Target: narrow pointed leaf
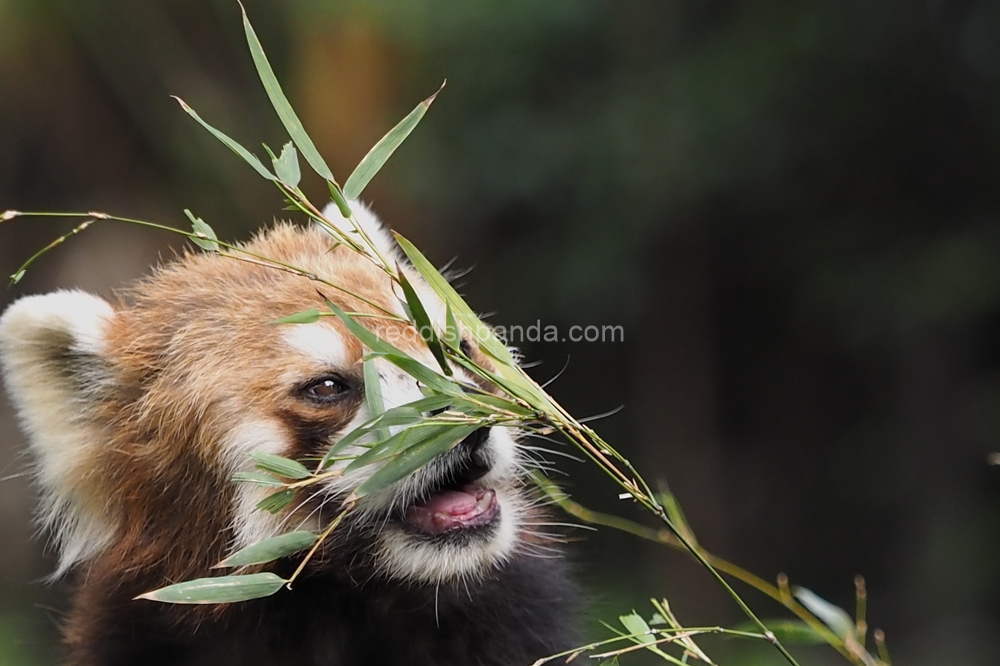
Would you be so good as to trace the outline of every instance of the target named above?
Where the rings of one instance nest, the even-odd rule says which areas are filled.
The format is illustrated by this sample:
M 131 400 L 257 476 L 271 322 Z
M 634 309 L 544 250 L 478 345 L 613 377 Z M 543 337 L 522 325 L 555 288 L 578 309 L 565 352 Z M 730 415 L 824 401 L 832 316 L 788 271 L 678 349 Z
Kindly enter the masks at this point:
M 368 358 L 363 363 L 364 388 L 367 407 L 369 412 L 370 418 L 374 419 L 380 417 L 385 411 L 382 393 L 381 380 L 375 362 L 375 358 Z M 375 437 L 380 440 L 389 437 L 389 431 L 380 426 L 375 432 Z
M 515 414 L 526 418 L 534 416 L 533 412 L 526 409 L 521 405 L 507 398 L 497 395 L 478 393 L 474 393 L 470 398 L 470 405 L 473 401 L 484 403 L 489 406 L 515 413 Z
M 405 428 L 383 440 L 377 441 L 364 453 L 355 458 L 345 469 L 345 473 L 349 473 L 354 470 L 389 458 L 412 446 L 420 443 L 442 432 L 442 426 L 422 426 Z
M 140 595 L 135 598 L 175 604 L 208 604 L 231 603 L 266 597 L 275 594 L 287 581 L 272 573 L 260 573 L 258 574 L 226 576 L 193 580 L 172 585 Z
M 445 357 L 444 350 L 428 314 L 415 290 L 406 277 L 404 272 L 397 264 L 397 274 L 412 318 L 418 332 L 432 353 L 446 376 L 452 376 L 452 370 Z
M 534 405 L 541 406 L 547 413 L 562 418 L 560 411 L 543 390 L 520 370 L 507 348 L 495 335 L 490 327 L 484 324 L 448 282 L 423 254 L 403 236 L 394 232 L 394 236 L 415 268 L 424 278 L 427 283 L 452 310 L 455 316 L 474 337 L 480 348 L 497 362 L 495 374 L 502 377 L 504 381 L 495 383 L 509 393 Z
M 286 484 L 269 473 L 263 472 L 236 472 L 230 480 L 235 483 L 254 483 L 266 487 L 271 487 L 278 488 L 282 487 Z
M 386 134 L 364 157 L 347 180 L 344 187 L 344 195 L 349 199 L 357 199 L 367 185 L 394 152 L 410 134 L 424 116 L 436 97 L 446 84 L 442 83 L 441 88 L 419 104 L 401 121 Z
M 309 548 L 318 540 L 317 535 L 307 531 L 295 531 L 261 541 L 240 550 L 218 564 L 213 568 L 235 567 L 266 563 Z
M 547 396 L 541 389 L 537 388 L 531 380 L 515 372 L 502 375 L 497 372 L 493 372 L 459 356 L 454 356 L 455 362 L 467 369 L 470 373 L 478 375 L 494 384 L 506 393 L 531 405 L 537 405 L 551 412 L 556 412 Z
M 345 219 L 349 219 L 351 217 L 352 213 L 343 193 L 335 182 L 331 181 L 327 181 L 329 190 L 331 195 L 331 199 L 337 207 L 341 214 Z
M 855 625 L 849 614 L 844 610 L 827 601 L 806 588 L 799 587 L 794 590 L 795 598 L 840 638 L 845 641 L 855 633 Z
M 374 333 L 360 324 L 333 303 L 328 301 L 328 307 L 365 346 L 376 352 L 384 354 L 384 358 L 405 371 L 419 381 L 439 392 L 451 395 L 461 395 L 463 392 L 460 386 L 437 373 L 389 343 L 381 339 Z
M 425 421 L 424 423 L 412 424 L 396 433 L 384 441 L 379 441 L 373 444 L 370 449 L 351 462 L 345 469 L 345 474 L 357 469 L 401 454 L 412 447 L 418 446 L 431 439 L 435 438 L 448 431 L 457 427 L 464 427 L 471 424 L 442 423 Z
M 443 432 L 407 449 L 387 462 L 355 491 L 356 496 L 361 497 L 376 492 L 409 475 L 423 466 L 437 456 L 449 450 L 479 427 L 477 423 L 464 426 L 450 426 Z
M 175 99 L 187 113 L 225 145 L 235 153 L 241 157 L 263 177 L 273 181 L 277 180 L 276 176 L 269 171 L 258 158 L 232 139 L 206 122 L 190 107 L 179 97 L 174 96 Z
M 254 452 L 249 454 L 259 468 L 277 475 L 288 478 L 299 480 L 308 477 L 311 473 L 305 466 L 298 462 L 278 455 L 262 452 Z
M 290 188 L 295 189 L 300 182 L 301 176 L 297 153 L 294 147 L 293 143 L 289 142 L 285 144 L 279 157 L 272 160 L 275 171 L 279 180 Z
M 386 411 L 380 416 L 367 422 L 356 428 L 339 440 L 326 454 L 321 464 L 321 468 L 325 468 L 330 460 L 341 453 L 376 428 L 386 428 L 413 424 L 425 418 L 424 412 L 432 412 L 450 405 L 454 401 L 451 396 L 437 394 Z
M 285 508 L 291 501 L 294 496 L 294 491 L 288 489 L 279 491 L 268 496 L 256 504 L 256 509 L 264 511 L 274 514 Z
M 395 237 L 401 248 L 415 268 L 430 286 L 452 310 L 454 314 L 470 331 L 481 346 L 493 357 L 512 365 L 514 361 L 506 347 L 497 339 L 490 328 L 480 320 L 463 299 L 425 256 L 410 242 L 404 237 L 394 232 Z
M 461 340 L 461 333 L 456 320 L 454 314 L 451 304 L 446 301 L 446 327 L 444 333 L 444 341 L 450 348 L 456 351 L 460 350 Z
M 660 494 L 660 499 L 669 519 L 676 529 L 682 533 L 692 544 L 698 544 L 697 538 L 689 524 L 679 502 L 669 489 Z
M 410 356 L 394 354 L 385 354 L 386 359 L 409 374 L 423 384 L 441 393 L 456 396 L 460 396 L 464 392 L 461 386 L 446 378 Z
M 810 625 L 800 620 L 782 619 L 762 619 L 764 624 L 776 637 L 781 643 L 807 645 L 819 645 L 827 642 L 823 635 Z M 758 632 L 759 628 L 754 622 L 745 622 L 735 628 L 740 631 Z
M 191 222 L 195 237 L 189 237 L 191 241 L 207 251 L 219 251 L 219 246 L 217 236 L 212 228 L 200 218 L 195 216 L 190 210 L 184 209 L 185 214 Z
M 306 324 L 313 323 L 319 320 L 321 317 L 320 311 L 315 308 L 303 311 L 272 321 L 271 324 Z
M 301 122 L 284 94 L 245 11 L 241 6 L 245 33 L 252 57 L 260 79 L 274 108 L 293 141 L 312 168 L 327 181 L 335 182 L 334 176 L 306 132 Z
M 632 614 L 620 616 L 619 619 L 628 634 L 635 634 L 637 635 L 633 640 L 640 643 L 652 643 L 655 639 L 653 635 L 649 634 L 650 628 L 644 619 L 637 613 L 633 611 Z
M 393 354 L 407 356 L 404 352 L 393 345 L 383 340 L 374 333 L 360 324 L 352 317 L 328 300 L 327 305 L 331 311 L 340 319 L 352 334 L 356 337 L 368 348 L 374 352 L 385 355 Z

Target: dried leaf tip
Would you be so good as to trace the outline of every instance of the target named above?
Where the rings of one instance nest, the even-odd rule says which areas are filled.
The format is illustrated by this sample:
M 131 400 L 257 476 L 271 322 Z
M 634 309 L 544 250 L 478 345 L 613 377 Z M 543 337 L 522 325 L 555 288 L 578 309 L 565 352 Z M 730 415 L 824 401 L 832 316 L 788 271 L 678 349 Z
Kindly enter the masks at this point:
M 18 211 L 14 210 L 9 210 L 5 211 L 0 216 L 0 221 L 8 221 L 17 217 L 21 215 L 22 213 Z
M 423 104 L 429 107 L 433 103 L 435 99 L 444 89 L 447 83 L 447 79 L 444 79 L 440 87 L 433 94 L 423 101 Z
M 109 214 L 93 211 L 88 212 L 88 216 L 95 218 L 95 219 L 106 220 L 110 218 Z

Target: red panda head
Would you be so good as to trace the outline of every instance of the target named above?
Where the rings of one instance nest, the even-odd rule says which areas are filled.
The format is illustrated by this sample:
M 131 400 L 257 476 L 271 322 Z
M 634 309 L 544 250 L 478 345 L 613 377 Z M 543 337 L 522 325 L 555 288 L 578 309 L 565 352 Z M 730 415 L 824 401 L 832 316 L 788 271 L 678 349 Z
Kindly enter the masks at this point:
M 316 459 L 341 437 L 368 419 L 361 363 L 363 346 L 333 317 L 310 324 L 274 324 L 275 319 L 332 302 L 348 312 L 377 314 L 371 303 L 402 315 L 401 300 L 390 279 L 368 259 L 334 242 L 322 228 L 278 225 L 244 246 L 247 252 L 294 266 L 344 289 L 340 290 L 253 261 L 190 253 L 160 269 L 123 294 L 115 304 L 76 290 L 21 298 L 0 319 L 0 355 L 6 384 L 31 443 L 42 500 L 41 517 L 61 552 L 58 573 L 84 566 L 89 576 L 118 581 L 135 577 L 136 591 L 203 575 L 228 554 L 261 539 L 298 528 L 319 529 L 337 514 L 345 498 L 378 468 L 377 463 L 301 490 L 286 509 L 274 515 L 255 507 L 272 490 L 230 481 L 235 472 L 253 470 L 250 452 L 261 451 L 301 460 Z M 436 584 L 481 576 L 517 554 L 525 544 L 525 516 L 531 511 L 521 480 L 522 459 L 509 429 L 494 428 L 477 432 L 417 472 L 378 493 L 363 497 L 314 563 L 336 575 Z M 360 316 L 358 321 L 430 367 L 435 362 L 413 327 L 391 319 Z M 387 408 L 423 397 L 415 379 L 383 360 L 376 361 Z M 397 257 L 393 241 L 368 210 L 354 203 L 355 215 L 387 256 Z M 443 324 L 444 306 L 413 270 L 404 267 L 431 315 Z M 477 362 L 489 365 L 468 339 Z

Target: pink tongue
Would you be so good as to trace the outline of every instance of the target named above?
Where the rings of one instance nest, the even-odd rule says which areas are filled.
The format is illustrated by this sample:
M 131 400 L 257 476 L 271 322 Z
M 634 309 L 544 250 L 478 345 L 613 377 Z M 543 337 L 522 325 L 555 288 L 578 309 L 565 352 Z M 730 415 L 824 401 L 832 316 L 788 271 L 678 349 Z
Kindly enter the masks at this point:
M 488 524 L 496 515 L 498 508 L 494 491 L 469 487 L 458 490 L 449 490 L 436 493 L 421 504 L 411 506 L 406 512 L 405 521 L 425 533 L 438 534 L 456 529 L 477 527 Z

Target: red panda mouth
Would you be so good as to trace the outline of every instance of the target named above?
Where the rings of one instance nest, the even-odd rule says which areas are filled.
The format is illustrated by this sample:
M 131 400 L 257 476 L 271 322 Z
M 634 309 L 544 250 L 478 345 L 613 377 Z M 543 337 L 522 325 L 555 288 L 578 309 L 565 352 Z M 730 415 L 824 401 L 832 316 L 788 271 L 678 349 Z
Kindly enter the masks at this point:
M 489 428 L 483 428 L 469 437 L 447 455 L 452 468 L 424 495 L 405 508 L 400 517 L 403 524 L 411 531 L 428 536 L 453 535 L 469 533 L 495 525 L 500 509 L 495 490 L 484 487 L 479 481 L 490 472 L 490 465 L 482 456 L 480 449 L 488 436 Z
M 472 485 L 467 485 L 460 488 L 441 490 L 431 494 L 428 498 L 409 507 L 404 514 L 403 520 L 405 524 L 419 532 L 429 535 L 438 535 L 453 531 L 479 528 L 492 524 L 499 512 L 499 506 L 494 489 L 482 489 Z

